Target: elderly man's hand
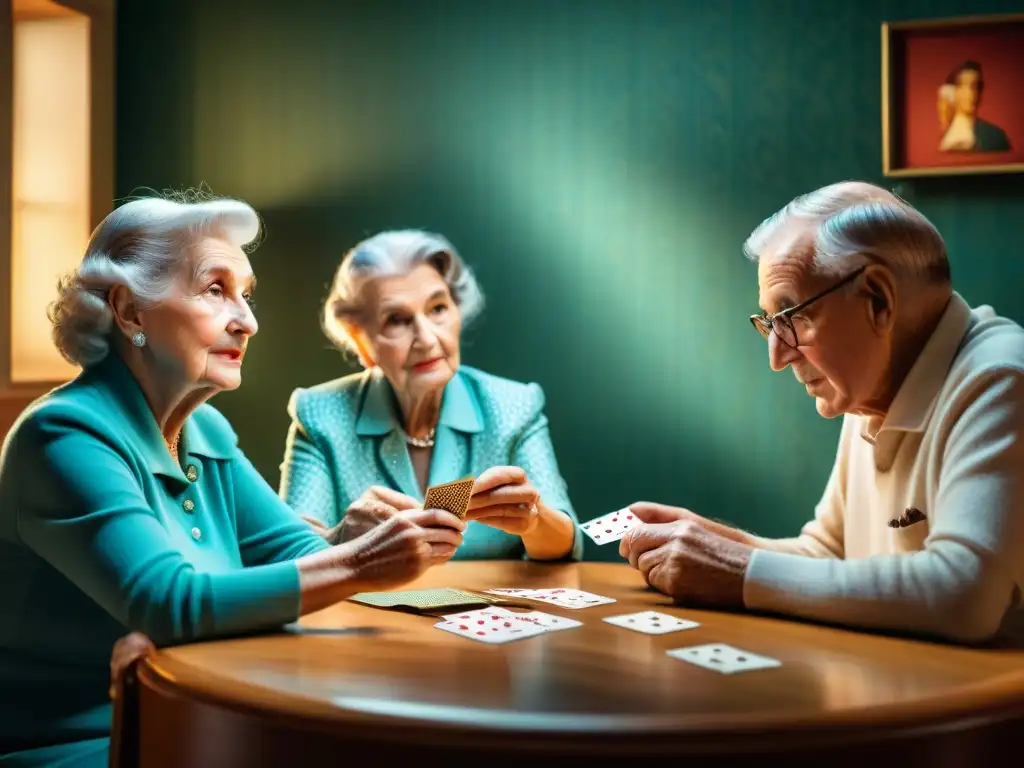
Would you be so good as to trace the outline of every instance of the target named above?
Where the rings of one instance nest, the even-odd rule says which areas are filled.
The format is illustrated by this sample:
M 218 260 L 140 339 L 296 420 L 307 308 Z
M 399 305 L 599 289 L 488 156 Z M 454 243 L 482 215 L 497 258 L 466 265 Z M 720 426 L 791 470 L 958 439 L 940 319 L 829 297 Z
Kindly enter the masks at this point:
M 753 548 L 757 547 L 756 538 L 750 534 L 719 522 L 704 517 L 688 509 L 649 502 L 636 502 L 628 507 L 638 519 L 648 524 L 666 524 L 682 522 L 692 522 L 722 537 L 744 544 Z M 630 538 L 628 534 L 620 543 L 620 555 L 629 560 L 629 546 Z
M 644 522 L 629 532 L 620 543 L 620 554 L 629 560 L 630 564 L 642 572 L 648 584 L 679 602 L 727 607 L 742 607 L 744 578 L 753 548 L 747 534 L 704 518 L 688 510 L 641 502 L 630 506 L 631 511 Z

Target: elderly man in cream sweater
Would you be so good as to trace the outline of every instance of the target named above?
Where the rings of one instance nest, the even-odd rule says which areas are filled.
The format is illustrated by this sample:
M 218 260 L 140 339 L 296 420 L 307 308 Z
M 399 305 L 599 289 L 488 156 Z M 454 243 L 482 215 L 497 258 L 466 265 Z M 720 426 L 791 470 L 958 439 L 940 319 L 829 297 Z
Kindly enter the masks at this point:
M 739 607 L 866 629 L 919 634 L 965 643 L 992 639 L 1017 608 L 1024 579 L 1024 329 L 985 306 L 972 309 L 952 288 L 944 243 L 937 229 L 915 208 L 881 188 L 860 182 L 841 182 L 801 196 L 757 227 L 744 248 L 758 266 L 760 313 L 750 320 L 767 342 L 770 365 L 775 372 L 790 368 L 825 418 L 843 417 L 836 460 L 814 517 L 794 539 L 765 539 L 709 520 L 689 510 L 642 502 L 630 507 L 644 522 L 621 541 L 620 551 L 652 586 L 683 603 Z

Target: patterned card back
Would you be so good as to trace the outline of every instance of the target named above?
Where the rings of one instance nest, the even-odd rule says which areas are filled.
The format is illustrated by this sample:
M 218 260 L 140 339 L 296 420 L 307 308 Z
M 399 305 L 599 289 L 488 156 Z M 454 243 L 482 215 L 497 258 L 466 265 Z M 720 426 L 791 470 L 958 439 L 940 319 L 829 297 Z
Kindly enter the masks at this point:
M 431 612 L 441 609 L 453 609 L 477 605 L 499 604 L 506 601 L 452 588 L 436 588 L 430 589 L 384 592 L 360 593 L 349 598 L 351 601 L 379 608 L 403 608 Z
M 459 518 L 464 519 L 471 499 L 474 482 L 474 478 L 471 477 L 428 488 L 425 496 L 424 509 L 442 509 L 450 512 Z

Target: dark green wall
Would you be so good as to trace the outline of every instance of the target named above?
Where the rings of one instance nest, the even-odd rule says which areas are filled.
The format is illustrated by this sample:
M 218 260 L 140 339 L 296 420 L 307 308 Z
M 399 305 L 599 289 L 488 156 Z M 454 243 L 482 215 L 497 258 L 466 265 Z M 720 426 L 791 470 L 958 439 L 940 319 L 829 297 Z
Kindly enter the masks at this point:
M 486 316 L 465 338 L 464 360 L 497 374 L 544 384 L 556 448 L 582 520 L 641 498 L 677 503 L 773 535 L 793 533 L 811 513 L 830 468 L 839 422 L 824 422 L 790 374 L 772 375 L 764 346 L 745 319 L 756 306 L 756 270 L 739 254 L 743 238 L 759 221 L 797 194 L 846 177 L 880 181 L 880 25 L 882 20 L 1024 10 L 1024 3 L 971 0 L 824 2 L 817 0 L 631 0 L 337 2 L 330 0 L 120 0 L 118 31 L 118 191 L 208 184 L 215 192 L 249 199 L 264 215 L 269 235 L 255 256 L 261 329 L 247 359 L 244 387 L 214 400 L 239 431 L 244 449 L 275 487 L 287 424 L 285 405 L 290 391 L 353 370 L 324 342 L 316 315 L 342 250 L 380 228 L 416 226 L 445 232 L 475 268 L 490 300 Z M 957 288 L 973 303 L 987 303 L 1023 322 L 1024 183 L 1018 176 L 904 182 L 897 189 L 933 219 L 948 239 Z

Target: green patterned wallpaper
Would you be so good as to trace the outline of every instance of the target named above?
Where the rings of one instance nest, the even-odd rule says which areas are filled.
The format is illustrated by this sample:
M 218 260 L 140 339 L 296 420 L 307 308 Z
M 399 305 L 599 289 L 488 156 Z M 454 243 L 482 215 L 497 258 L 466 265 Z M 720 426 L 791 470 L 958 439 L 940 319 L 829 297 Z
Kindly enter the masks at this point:
M 847 177 L 880 181 L 880 25 L 883 20 L 1024 10 L 1024 3 L 969 0 L 818 2 L 811 0 L 634 0 L 487 0 L 336 2 L 257 0 L 120 0 L 118 30 L 118 195 L 138 188 L 198 185 L 251 200 L 265 218 L 269 236 L 256 254 L 261 330 L 247 359 L 244 387 L 214 401 L 234 423 L 247 453 L 275 487 L 287 423 L 285 405 L 290 391 L 353 370 L 321 336 L 316 315 L 338 257 L 358 239 L 381 228 L 416 226 L 443 231 L 473 264 L 489 298 L 489 310 L 465 338 L 464 360 L 491 372 L 544 385 L 556 448 L 578 512 L 584 520 L 640 498 L 679 503 L 774 536 L 793 533 L 811 513 L 829 471 L 839 424 L 822 420 L 789 374 L 772 375 L 763 343 L 745 320 L 756 304 L 756 271 L 739 253 L 743 238 L 758 222 L 800 192 Z M 957 286 L 971 303 L 987 303 L 1023 322 L 1024 184 L 1019 176 L 907 181 L 897 188 L 934 220 L 948 238 Z M 614 556 L 591 548 L 587 557 Z

